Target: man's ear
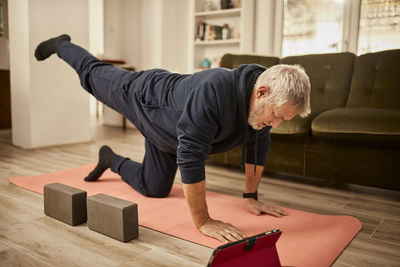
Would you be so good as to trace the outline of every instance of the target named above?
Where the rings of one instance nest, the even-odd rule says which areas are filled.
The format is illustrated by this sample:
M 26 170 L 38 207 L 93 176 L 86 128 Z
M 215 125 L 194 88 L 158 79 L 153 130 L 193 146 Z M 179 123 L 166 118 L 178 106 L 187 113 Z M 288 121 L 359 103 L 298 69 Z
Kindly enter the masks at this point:
M 260 86 L 257 90 L 257 98 L 261 98 L 268 97 L 270 93 L 269 87 L 265 86 Z

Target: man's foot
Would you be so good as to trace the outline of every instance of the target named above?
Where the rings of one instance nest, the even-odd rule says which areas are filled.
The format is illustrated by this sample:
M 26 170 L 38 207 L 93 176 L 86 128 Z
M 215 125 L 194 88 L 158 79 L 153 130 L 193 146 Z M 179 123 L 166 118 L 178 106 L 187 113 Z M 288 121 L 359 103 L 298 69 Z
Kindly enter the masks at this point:
M 116 155 L 111 149 L 110 147 L 106 146 L 102 146 L 99 150 L 99 160 L 97 165 L 93 171 L 83 180 L 88 181 L 94 181 L 98 180 L 100 176 L 104 173 L 105 170 L 111 167 L 111 164 L 112 160 Z
M 41 61 L 46 59 L 53 54 L 56 53 L 58 46 L 63 42 L 67 41 L 71 41 L 71 37 L 66 34 L 64 34 L 57 37 L 49 39 L 49 40 L 41 42 L 37 47 L 35 51 L 35 56 L 38 61 Z

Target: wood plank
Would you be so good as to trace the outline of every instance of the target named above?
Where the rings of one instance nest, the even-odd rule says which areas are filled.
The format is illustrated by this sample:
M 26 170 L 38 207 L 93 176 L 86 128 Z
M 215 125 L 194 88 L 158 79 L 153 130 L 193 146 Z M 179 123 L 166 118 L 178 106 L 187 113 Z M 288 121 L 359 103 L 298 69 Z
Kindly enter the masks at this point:
M 383 217 L 394 220 L 399 220 L 400 214 L 400 202 L 378 201 L 368 201 L 367 203 L 365 199 L 357 198 L 353 198 L 350 202 L 346 204 L 344 208 L 348 211 L 356 211 L 365 210 L 369 214 L 377 216 Z
M 199 264 L 203 266 L 207 265 L 209 259 L 213 251 L 212 249 L 204 246 L 176 238 L 172 236 L 149 229 L 142 226 L 140 230 L 141 240 L 146 241 L 146 246 L 155 249 L 161 250 L 169 254 L 176 254 L 178 253 L 180 257 L 192 262 Z
M 400 246 L 400 221 L 398 220 L 393 220 L 384 218 L 381 223 L 377 228 L 376 231 L 372 234 L 371 238 L 375 240 L 392 243 Z
M 336 261 L 338 263 L 344 263 L 356 266 L 398 266 L 400 259 L 400 246 L 396 245 L 390 244 L 376 240 L 370 239 L 368 235 L 359 234 L 341 254 Z
M 3 228 L 2 231 L 5 238 L 24 248 L 26 253 L 51 265 L 59 265 L 62 263 L 66 266 L 76 265 L 91 266 L 108 266 L 115 265 L 115 262 L 124 262 L 140 256 L 151 249 L 134 242 L 127 243 L 123 243 L 90 230 L 84 225 L 73 227 L 49 217 L 43 217 L 30 222 L 17 224 L 7 228 Z
M 6 197 L 2 194 L 0 194 L 0 230 L 10 225 L 13 225 L 22 222 L 28 222 L 39 217 L 43 216 L 42 212 L 43 211 L 25 202 L 10 198 Z
M 44 267 L 51 266 L 44 262 L 37 259 L 23 252 L 13 248 L 8 248 L 8 249 L 0 251 L 0 265 L 3 266 L 13 266 L 40 267 Z
M 177 256 L 165 253 L 162 251 L 156 251 L 152 250 L 147 252 L 136 258 L 123 263 L 117 266 L 131 266 L 152 267 L 157 266 L 174 267 L 178 266 L 197 267 L 204 267 L 205 265 L 198 264 L 181 258 Z M 179 255 L 178 253 L 175 255 Z

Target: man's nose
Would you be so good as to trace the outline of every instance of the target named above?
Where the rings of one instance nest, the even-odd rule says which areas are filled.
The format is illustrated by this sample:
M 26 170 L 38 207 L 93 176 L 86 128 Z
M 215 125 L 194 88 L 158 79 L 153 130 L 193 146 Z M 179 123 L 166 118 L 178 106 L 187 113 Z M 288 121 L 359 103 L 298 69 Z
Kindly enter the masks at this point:
M 282 121 L 282 119 L 274 119 L 272 123 L 272 127 L 275 128 L 277 128 L 280 124 Z

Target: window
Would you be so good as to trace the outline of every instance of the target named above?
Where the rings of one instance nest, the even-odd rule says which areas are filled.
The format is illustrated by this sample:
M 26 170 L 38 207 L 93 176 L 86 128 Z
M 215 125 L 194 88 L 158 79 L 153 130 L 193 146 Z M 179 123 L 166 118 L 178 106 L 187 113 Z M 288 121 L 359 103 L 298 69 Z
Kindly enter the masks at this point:
M 283 4 L 283 18 L 278 16 L 275 21 L 279 21 L 280 17 L 283 22 L 283 28 L 281 37 L 282 43 L 281 57 L 285 56 L 318 53 L 331 53 L 347 51 L 359 54 L 400 48 L 400 0 L 285 0 Z
M 361 3 L 358 45 L 358 54 L 362 54 L 370 52 L 374 52 L 389 49 L 400 48 L 400 0 L 362 0 Z
M 344 13 L 344 0 L 285 0 L 284 5 L 283 19 L 282 54 L 283 57 L 293 55 L 319 53 L 340 52 L 342 49 L 343 23 Z

